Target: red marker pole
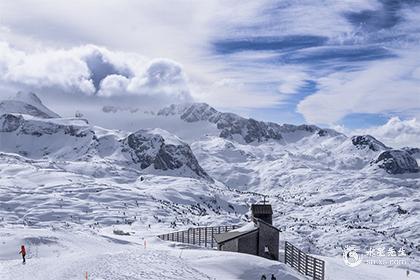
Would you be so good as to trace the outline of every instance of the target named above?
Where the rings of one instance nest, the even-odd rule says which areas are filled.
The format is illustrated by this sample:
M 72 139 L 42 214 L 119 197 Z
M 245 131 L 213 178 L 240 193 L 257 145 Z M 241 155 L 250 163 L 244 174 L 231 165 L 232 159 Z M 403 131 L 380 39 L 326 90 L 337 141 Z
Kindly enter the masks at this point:
M 85 275 L 86 280 L 88 280 L 88 272 L 86 272 Z

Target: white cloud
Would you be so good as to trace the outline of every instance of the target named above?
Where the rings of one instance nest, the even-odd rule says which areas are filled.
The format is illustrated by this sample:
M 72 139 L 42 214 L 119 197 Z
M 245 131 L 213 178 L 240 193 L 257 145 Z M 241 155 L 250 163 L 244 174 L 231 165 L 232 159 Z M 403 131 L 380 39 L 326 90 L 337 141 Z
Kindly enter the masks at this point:
M 144 57 L 136 54 L 109 51 L 105 48 L 89 45 L 67 49 L 49 49 L 33 52 L 26 52 L 14 49 L 5 43 L 0 43 L 0 82 L 12 84 L 17 87 L 29 88 L 37 90 L 53 89 L 63 93 L 80 93 L 88 95 L 110 96 L 133 95 L 142 96 L 146 95 L 156 101 L 177 102 L 191 101 L 192 99 L 189 91 L 187 79 L 180 64 L 166 59 L 148 60 Z
M 0 47 L 7 55 L 0 57 L 1 72 L 0 73 L 0 79 L 5 82 L 10 82 L 16 84 L 21 84 L 38 88 L 44 88 L 54 86 L 62 87 L 66 91 L 77 90 L 89 94 L 93 94 L 95 90 L 90 78 L 90 71 L 85 62 L 80 58 L 76 57 L 70 52 L 60 50 L 56 51 L 49 50 L 44 52 L 39 52 L 30 54 L 10 48 L 8 45 L 3 43 Z
M 294 65 L 276 61 L 276 55 L 284 52 L 280 49 L 269 53 L 261 50 L 228 54 L 215 54 L 212 43 L 218 40 L 295 35 L 325 36 L 331 45 L 362 46 L 382 36 L 396 38 L 390 45 L 400 48 L 404 38 L 411 38 L 405 43 L 418 50 L 418 41 L 412 40 L 418 32 L 418 11 L 409 6 L 399 12 L 403 19 L 395 28 L 374 33 L 364 32 L 362 27 L 354 26 L 344 15 L 350 12 L 371 11 L 381 10 L 384 1 L 370 0 L 337 1 L 289 0 L 280 1 L 228 0 L 200 1 L 189 0 L 163 1 L 154 0 L 136 1 L 125 0 L 91 1 L 75 0 L 64 3 L 50 0 L 41 1 L 16 0 L 12 1 L 0 1 L 0 37 L 12 46 L 5 49 L 0 46 L 0 73 L 7 82 L 30 87 L 50 87 L 68 92 L 82 92 L 92 95 L 97 91 L 103 98 L 120 95 L 156 97 L 160 100 L 170 100 L 175 102 L 192 98 L 231 110 L 238 107 L 253 108 L 266 108 L 288 103 L 308 79 L 320 81 L 320 91 L 301 102 L 298 109 L 309 122 L 333 124 L 344 116 L 352 113 L 397 111 L 406 113 L 418 104 L 414 86 L 418 81 L 419 70 L 415 66 L 416 53 L 389 62 L 355 63 L 362 71 L 349 73 L 345 70 L 326 76 L 330 71 L 309 63 Z M 137 53 L 151 58 L 164 57 L 170 58 L 182 65 L 182 75 L 176 75 L 177 68 L 168 64 L 163 68 L 156 67 L 167 74 L 172 86 L 165 85 L 167 78 L 159 79 L 159 87 L 153 86 L 152 78 L 146 72 L 150 60 Z M 397 79 L 406 71 L 412 71 L 412 78 Z M 181 79 L 176 81 L 170 78 L 173 70 L 175 75 Z M 90 65 L 86 63 L 89 58 L 94 61 Z M 30 61 L 38 61 L 38 65 L 32 65 Z M 94 46 L 105 46 L 112 51 Z M 295 111 L 294 103 L 288 110 Z M 330 66 L 338 66 L 333 60 Z M 59 63 L 63 69 L 57 69 Z
M 198 101 L 207 102 L 213 106 L 234 110 L 248 108 L 261 108 L 273 106 L 279 102 L 279 97 L 273 94 L 269 94 L 262 92 L 257 93 L 249 90 L 245 84 L 241 81 L 236 79 L 221 78 L 215 82 L 208 85 L 196 84 L 191 85 L 194 92 L 194 96 Z
M 319 86 L 319 90 L 317 93 L 307 97 L 298 104 L 298 111 L 303 114 L 305 118 L 308 122 L 315 123 L 334 124 L 347 115 L 353 113 L 403 113 L 418 110 L 420 102 L 420 78 L 419 74 L 420 64 L 417 52 L 400 52 L 401 57 L 368 63 L 364 69 L 359 71 L 343 72 L 334 73 L 318 80 Z
M 375 137 L 387 145 L 397 148 L 406 147 L 420 147 L 420 122 L 416 119 L 402 120 L 397 117 L 391 117 L 388 122 L 381 126 L 374 127 L 366 129 L 359 129 L 352 131 L 352 134 L 360 135 L 361 134 L 369 134 Z
M 280 84 L 278 88 L 279 92 L 283 94 L 294 94 L 298 92 L 301 87 L 305 85 L 305 81 L 309 79 L 309 75 L 304 72 L 290 71 L 292 72 L 286 73 L 280 78 Z
M 272 1 L 232 0 L 198 1 L 189 0 L 171 1 L 142 1 L 110 0 L 105 4 L 98 0 L 86 1 L 74 0 L 65 4 L 54 1 L 44 1 L 37 3 L 26 0 L 0 2 L 1 23 L 7 30 L 0 34 L 5 38 L 22 49 L 41 48 L 42 45 L 71 48 L 75 45 L 94 44 L 120 50 L 139 52 L 150 57 L 168 57 L 181 63 L 191 82 L 208 91 L 191 92 L 202 101 L 233 108 L 239 103 L 246 107 L 273 107 L 286 98 L 302 84 L 302 69 L 278 67 L 265 67 L 268 65 L 256 64 L 250 67 L 243 67 L 249 61 L 247 57 L 238 57 L 214 56 L 211 41 L 220 39 L 254 36 L 257 32 L 259 36 L 298 34 L 315 34 L 336 36 L 351 29 L 351 25 L 340 16 L 345 9 L 359 10 L 371 7 L 373 1 L 360 0 L 338 5 L 330 5 L 330 0 L 321 5 L 309 0 L 299 1 L 284 1 L 280 4 Z M 278 82 L 280 91 L 254 88 L 256 82 L 260 82 L 262 77 L 269 82 Z M 237 86 L 232 83 L 225 87 L 220 87 L 220 82 L 226 79 L 234 80 Z M 241 87 L 243 98 L 235 89 Z M 106 94 L 118 90 L 111 88 Z M 23 11 L 26 17 L 20 17 Z M 276 6 L 282 6 L 281 10 Z

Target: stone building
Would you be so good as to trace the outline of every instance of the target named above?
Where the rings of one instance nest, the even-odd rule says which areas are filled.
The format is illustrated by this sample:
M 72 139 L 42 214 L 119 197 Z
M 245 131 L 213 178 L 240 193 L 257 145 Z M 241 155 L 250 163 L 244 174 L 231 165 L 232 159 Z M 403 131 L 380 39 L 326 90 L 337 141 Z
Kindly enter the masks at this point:
M 272 225 L 272 209 L 270 204 L 254 204 L 251 206 L 252 216 L 252 222 L 251 222 L 240 228 L 228 232 L 215 235 L 214 238 L 218 245 L 218 249 L 224 251 L 228 251 L 244 253 L 255 255 L 275 260 L 279 260 L 279 229 L 278 229 Z

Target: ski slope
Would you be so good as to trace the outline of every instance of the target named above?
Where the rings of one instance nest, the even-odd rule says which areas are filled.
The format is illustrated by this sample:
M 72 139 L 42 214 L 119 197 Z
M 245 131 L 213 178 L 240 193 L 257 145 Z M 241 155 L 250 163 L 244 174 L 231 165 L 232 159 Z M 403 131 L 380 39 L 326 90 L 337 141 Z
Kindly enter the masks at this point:
M 262 273 L 273 273 L 280 279 L 293 280 L 304 279 L 291 269 L 280 263 L 249 255 L 211 250 L 171 243 L 162 241 L 153 236 L 153 230 L 136 227 L 120 227 L 131 232 L 132 236 L 119 236 L 112 233 L 111 228 L 87 230 L 83 228 L 75 229 L 71 231 L 27 228 L 17 228 L 0 229 L 0 235 L 3 241 L 0 245 L 0 279 L 4 280 L 21 279 L 25 280 L 68 279 L 68 280 L 85 279 L 86 271 L 89 279 L 103 280 L 152 279 L 204 279 L 258 279 Z M 27 264 L 22 266 L 21 260 L 15 249 L 19 247 L 21 243 L 25 243 L 28 249 Z M 146 247 L 143 245 L 146 239 Z

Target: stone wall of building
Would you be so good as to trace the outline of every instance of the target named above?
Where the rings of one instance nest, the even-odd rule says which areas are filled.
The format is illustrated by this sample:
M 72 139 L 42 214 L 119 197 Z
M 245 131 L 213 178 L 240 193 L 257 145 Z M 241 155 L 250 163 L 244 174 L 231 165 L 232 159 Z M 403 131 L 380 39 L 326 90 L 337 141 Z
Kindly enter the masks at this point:
M 264 223 L 259 222 L 259 242 L 258 255 L 267 258 L 277 260 L 279 259 L 279 231 L 276 229 Z M 269 250 L 269 253 L 265 252 L 265 247 L 267 246 Z
M 239 238 L 238 247 L 238 252 L 256 255 L 258 254 L 258 231 L 256 231 L 249 234 L 247 234 Z
M 238 240 L 236 237 L 235 239 L 228 241 L 222 244 L 220 250 L 225 251 L 238 252 Z

